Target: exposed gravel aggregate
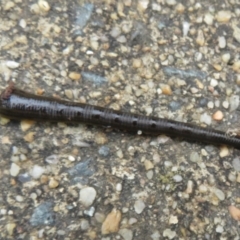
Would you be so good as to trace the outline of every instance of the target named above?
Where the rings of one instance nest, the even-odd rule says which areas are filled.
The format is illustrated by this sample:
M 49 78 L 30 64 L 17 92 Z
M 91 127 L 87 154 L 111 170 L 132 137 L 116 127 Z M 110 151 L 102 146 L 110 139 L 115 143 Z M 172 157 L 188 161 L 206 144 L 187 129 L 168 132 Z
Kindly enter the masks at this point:
M 221 1 L 129 0 L 85 1 L 49 0 L 23 1 L 2 0 L 0 6 L 0 91 L 4 89 L 11 79 L 17 86 L 30 92 L 142 114 L 168 118 L 224 130 L 228 134 L 239 134 L 240 51 L 240 5 L 238 0 Z M 0 222 L 0 239 L 50 239 L 99 239 L 103 240 L 118 239 L 154 239 L 239 239 L 240 203 L 240 169 L 239 150 L 224 146 L 214 146 L 161 135 L 156 137 L 128 133 L 114 129 L 75 124 L 23 121 L 19 122 L 0 118 Z

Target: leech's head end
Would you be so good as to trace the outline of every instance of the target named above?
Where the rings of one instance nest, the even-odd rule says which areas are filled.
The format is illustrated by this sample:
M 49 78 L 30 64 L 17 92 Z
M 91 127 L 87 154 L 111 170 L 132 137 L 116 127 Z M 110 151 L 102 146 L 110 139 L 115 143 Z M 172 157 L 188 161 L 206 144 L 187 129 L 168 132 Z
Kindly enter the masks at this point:
M 9 99 L 9 98 L 11 95 L 13 91 L 14 87 L 14 83 L 12 82 L 10 82 L 8 87 L 1 93 L 0 97 L 2 100 L 6 100 Z

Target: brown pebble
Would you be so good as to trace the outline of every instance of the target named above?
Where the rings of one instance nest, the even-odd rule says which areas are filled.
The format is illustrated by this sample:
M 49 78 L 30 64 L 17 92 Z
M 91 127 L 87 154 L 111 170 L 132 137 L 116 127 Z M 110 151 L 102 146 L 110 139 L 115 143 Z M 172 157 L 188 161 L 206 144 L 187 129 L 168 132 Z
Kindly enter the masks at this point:
M 10 222 L 9 221 L 6 225 L 6 229 L 9 236 L 12 236 L 14 233 L 14 231 L 16 227 L 16 223 Z
M 163 94 L 168 95 L 172 95 L 172 91 L 169 85 L 163 85 L 161 88 Z
M 216 111 L 213 115 L 212 118 L 217 121 L 221 121 L 223 118 L 224 117 L 222 112 L 220 110 Z
M 235 73 L 240 73 L 240 61 L 237 61 L 233 63 L 232 67 L 233 71 L 237 72 Z
M 47 183 L 49 179 L 47 175 L 42 175 L 40 178 L 41 185 L 42 184 L 47 184 Z
M 10 119 L 0 116 L 0 125 L 6 125 L 10 120 Z
M 51 178 L 48 185 L 49 185 L 49 188 L 53 188 L 51 189 L 56 188 L 59 186 L 59 183 L 56 179 L 52 178 Z
M 149 160 L 145 160 L 144 163 L 145 168 L 147 171 L 154 168 L 154 167 L 153 163 Z
M 12 143 L 9 138 L 9 136 L 3 136 L 2 139 L 1 143 L 4 144 L 12 144 Z
M 96 134 L 95 138 L 95 142 L 100 145 L 106 144 L 108 141 L 106 134 L 102 133 L 104 132 L 100 132 Z
M 39 89 L 36 90 L 36 94 L 39 95 L 43 95 L 44 91 L 45 93 L 44 89 L 37 88 Z
M 240 172 L 239 174 L 238 172 L 236 181 L 239 183 L 240 183 Z
M 142 65 L 142 60 L 140 59 L 133 59 L 133 60 L 132 64 L 133 68 L 140 68 Z
M 176 9 L 177 13 L 178 13 L 182 14 L 185 10 L 185 7 L 182 3 L 178 3 L 176 7 Z
M 203 46 L 205 43 L 205 39 L 204 34 L 202 30 L 199 30 L 198 33 L 196 40 L 196 43 L 201 46 Z
M 232 205 L 228 208 L 230 214 L 232 218 L 238 221 L 240 221 L 240 209 Z
M 72 155 L 76 157 L 78 154 L 79 156 L 79 149 L 77 148 L 73 148 L 71 152 Z
M 69 78 L 76 81 L 80 80 L 81 76 L 81 74 L 77 72 L 70 72 L 68 76 Z
M 21 130 L 24 132 L 31 128 L 32 126 L 35 122 L 31 120 L 23 120 L 22 122 L 21 120 L 20 127 L 21 125 Z
M 15 179 L 13 178 L 10 179 L 10 184 L 13 186 L 15 186 L 17 183 Z
M 121 212 L 118 210 L 114 208 L 107 216 L 102 225 L 101 231 L 104 235 L 106 234 L 118 232 L 119 228 L 119 226 L 121 219 Z
M 32 142 L 34 138 L 35 132 L 30 132 L 28 133 L 24 136 L 24 140 L 27 142 Z
M 219 64 L 214 64 L 213 66 L 215 70 L 220 71 L 222 70 L 222 66 Z
M 203 89 L 204 87 L 203 83 L 199 80 L 197 78 L 196 80 L 196 84 L 199 89 Z
M 124 1 L 124 5 L 130 7 L 132 4 L 132 0 L 124 0 L 123 3 Z

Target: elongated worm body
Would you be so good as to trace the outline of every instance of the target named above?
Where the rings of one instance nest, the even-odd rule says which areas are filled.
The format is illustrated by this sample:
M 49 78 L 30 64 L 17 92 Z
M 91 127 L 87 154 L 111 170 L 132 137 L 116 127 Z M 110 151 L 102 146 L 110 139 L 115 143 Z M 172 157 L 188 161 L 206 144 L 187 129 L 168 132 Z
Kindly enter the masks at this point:
M 240 136 L 230 136 L 230 135 L 218 130 L 197 126 L 193 124 L 180 122 L 172 120 L 154 117 L 140 115 L 118 111 L 112 109 L 86 104 L 67 101 L 49 97 L 35 95 L 16 88 L 12 85 L 11 85 L 5 89 L 0 96 L 0 114 L 11 119 L 30 119 L 42 121 L 58 121 L 84 123 L 111 127 L 136 132 L 140 130 L 144 133 L 157 135 L 160 134 L 166 134 L 171 136 L 175 136 L 183 138 L 187 140 L 205 142 L 213 144 L 226 144 L 240 149 Z

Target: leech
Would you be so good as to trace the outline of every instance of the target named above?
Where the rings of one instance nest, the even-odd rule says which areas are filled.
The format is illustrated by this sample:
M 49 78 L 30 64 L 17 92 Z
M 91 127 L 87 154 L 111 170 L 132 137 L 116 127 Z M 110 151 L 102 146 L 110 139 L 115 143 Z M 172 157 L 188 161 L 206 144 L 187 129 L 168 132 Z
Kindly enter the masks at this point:
M 209 143 L 217 145 L 222 144 L 228 145 L 240 149 L 240 136 L 228 134 L 225 132 L 209 128 L 201 127 L 193 124 L 180 122 L 172 120 L 154 117 L 140 115 L 118 111 L 112 109 L 80 103 L 72 102 L 55 98 L 35 95 L 16 88 L 12 85 L 9 85 L 2 93 L 0 96 L 0 114 L 11 119 L 31 119 L 39 121 L 70 122 L 91 124 L 103 126 L 108 126 L 138 133 L 157 135 L 162 134 L 179 137 L 192 141 L 196 141 Z

